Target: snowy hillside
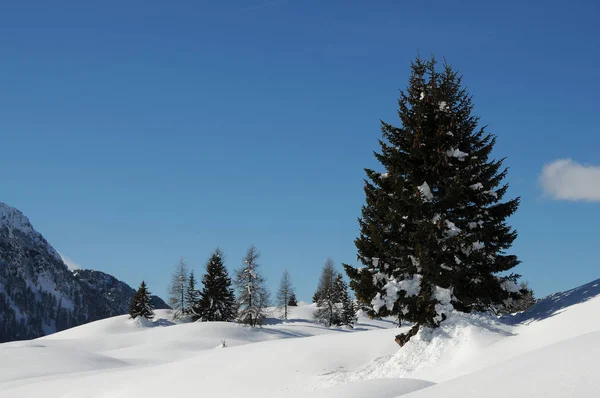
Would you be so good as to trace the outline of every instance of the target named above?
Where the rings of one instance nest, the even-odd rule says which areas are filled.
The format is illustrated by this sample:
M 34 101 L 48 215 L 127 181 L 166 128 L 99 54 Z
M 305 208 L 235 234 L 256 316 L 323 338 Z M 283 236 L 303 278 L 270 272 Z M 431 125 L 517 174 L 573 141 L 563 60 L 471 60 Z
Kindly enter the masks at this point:
M 525 313 L 499 320 L 488 316 L 453 315 L 438 331 L 416 335 L 402 350 L 394 343 L 394 337 L 400 330 L 391 321 L 360 318 L 356 330 L 324 328 L 311 322 L 314 305 L 293 308 L 290 321 L 281 323 L 274 320 L 260 330 L 229 323 L 200 323 L 174 324 L 167 320 L 168 311 L 157 311 L 157 321 L 145 324 L 132 321 L 123 316 L 102 320 L 39 339 L 0 345 L 0 397 L 138 397 L 151 398 L 196 393 L 206 396 L 241 397 L 440 397 L 600 397 L 600 364 L 600 280 L 565 293 L 550 296 Z

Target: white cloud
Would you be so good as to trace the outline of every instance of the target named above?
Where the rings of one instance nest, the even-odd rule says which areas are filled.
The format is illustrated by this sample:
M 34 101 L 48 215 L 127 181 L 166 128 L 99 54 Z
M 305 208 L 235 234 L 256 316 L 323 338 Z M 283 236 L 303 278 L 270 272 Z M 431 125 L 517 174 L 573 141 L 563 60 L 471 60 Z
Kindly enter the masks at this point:
M 600 165 L 596 166 L 579 164 L 571 159 L 559 159 L 544 166 L 539 180 L 544 191 L 544 193 L 557 200 L 582 201 L 600 201 Z
M 73 261 L 73 260 L 66 256 L 60 253 L 59 254 L 60 256 L 63 261 L 71 271 L 79 269 L 83 268 L 78 264 Z

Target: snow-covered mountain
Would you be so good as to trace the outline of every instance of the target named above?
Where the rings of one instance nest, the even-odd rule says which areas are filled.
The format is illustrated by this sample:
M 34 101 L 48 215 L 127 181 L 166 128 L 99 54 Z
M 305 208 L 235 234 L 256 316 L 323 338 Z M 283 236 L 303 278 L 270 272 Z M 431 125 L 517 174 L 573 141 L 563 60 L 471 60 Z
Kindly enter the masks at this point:
M 57 252 L 40 233 L 35 230 L 26 216 L 18 210 L 0 202 L 0 342 L 35 338 L 62 330 L 88 322 L 126 313 L 129 302 L 133 294 L 133 289 L 124 283 L 109 275 L 95 271 L 78 270 L 76 275 L 69 270 Z M 166 304 L 158 298 L 154 300 L 159 307 L 166 308 Z
M 488 315 L 454 313 L 437 330 L 420 332 L 401 348 L 393 341 L 399 330 L 393 320 L 371 320 L 361 315 L 355 329 L 327 328 L 312 322 L 315 305 L 303 305 L 290 308 L 290 319 L 284 322 L 271 318 L 265 327 L 254 329 L 231 323 L 217 322 L 175 324 L 167 320 L 170 314 L 166 311 L 157 311 L 154 322 L 131 321 L 125 316 L 105 319 L 35 340 L 0 344 L 0 398 L 16 398 L 33 396 L 93 398 L 120 397 L 160 398 L 198 393 L 213 397 L 273 397 L 372 398 L 415 397 L 428 398 L 523 397 L 556 398 L 571 397 L 600 398 L 600 315 L 600 279 L 575 289 L 549 296 L 522 314 L 501 319 Z

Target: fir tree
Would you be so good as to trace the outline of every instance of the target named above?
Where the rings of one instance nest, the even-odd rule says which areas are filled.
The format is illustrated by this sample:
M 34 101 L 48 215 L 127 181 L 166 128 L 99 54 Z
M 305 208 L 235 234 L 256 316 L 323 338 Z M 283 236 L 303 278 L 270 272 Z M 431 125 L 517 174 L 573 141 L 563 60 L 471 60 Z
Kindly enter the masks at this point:
M 473 107 L 471 97 L 462 86 L 462 79 L 448 64 L 438 73 L 435 60 L 425 61 L 417 58 L 413 63 L 408 89 L 400 94 L 399 107 L 400 127 L 382 122 L 383 138 L 380 142 L 381 152 L 374 154 L 385 170 L 383 174 L 367 168 L 365 185 L 366 203 L 362 209 L 359 238 L 355 241 L 362 269 L 344 265 L 351 280 L 350 284 L 362 306 L 368 306 L 371 317 L 393 315 L 416 324 L 407 334 L 397 336 L 396 341 L 402 346 L 422 327 L 437 327 L 452 309 L 466 312 L 486 309 L 495 303 L 500 303 L 509 297 L 518 275 L 497 276 L 510 270 L 519 263 L 516 257 L 507 253 L 517 235 L 505 221 L 515 212 L 519 203 L 518 198 L 502 202 L 508 187 L 503 181 L 508 171 L 502 167 L 503 160 L 489 159 L 497 138 L 478 127 L 478 118 L 472 114 Z
M 336 318 L 338 319 L 336 323 L 340 326 L 348 326 L 353 327 L 353 326 L 357 319 L 356 312 L 356 308 L 353 301 L 350 298 L 348 291 L 348 287 L 346 283 L 343 278 L 342 274 L 338 274 L 335 284 L 336 288 L 336 293 L 338 297 L 339 301 L 339 313 Z
M 519 286 L 521 297 L 515 299 L 511 298 L 505 300 L 502 304 L 498 304 L 494 306 L 490 309 L 493 314 L 500 315 L 510 314 L 525 311 L 535 304 L 537 300 L 536 299 L 533 290 L 529 286 L 527 282 L 521 282 Z
M 289 307 L 294 306 L 298 306 L 298 302 L 295 294 L 292 290 L 292 292 L 288 301 L 288 305 Z
M 290 300 L 293 294 L 294 294 L 288 270 L 286 269 L 282 277 L 277 295 L 277 304 L 282 314 L 282 319 L 287 320 L 288 318 L 288 308 Z
M 189 308 L 186 302 L 186 292 L 188 285 L 188 274 L 187 265 L 182 257 L 174 270 L 174 271 L 171 277 L 171 282 L 169 288 L 169 304 L 173 310 L 173 319 L 180 319 L 189 314 Z
M 217 248 L 208 260 L 205 273 L 202 280 L 204 287 L 200 295 L 200 300 L 194 308 L 195 316 L 203 321 L 222 321 L 229 322 L 234 320 L 236 315 L 236 305 L 234 293 L 231 287 L 231 281 L 226 268 L 223 262 L 223 253 Z
M 339 310 L 337 305 L 340 301 L 340 295 L 336 285 L 336 281 L 338 274 L 334 267 L 334 264 L 332 259 L 328 257 L 322 271 L 318 287 L 312 299 L 316 299 L 317 309 L 315 312 L 314 317 L 317 322 L 329 326 L 336 325 L 339 320 Z
M 336 272 L 333 260 L 331 258 L 327 258 L 323 268 L 321 274 L 317 288 L 313 296 L 313 303 L 318 303 L 322 296 L 323 292 L 331 288 L 335 280 Z
M 137 291 L 131 301 L 129 315 L 130 313 L 130 318 L 134 319 L 138 317 L 143 317 L 149 320 L 153 319 L 154 315 L 153 308 L 151 302 L 151 295 L 147 288 L 145 281 L 142 281 Z
M 196 287 L 196 283 L 195 276 L 193 271 L 194 270 L 190 271 L 185 292 L 185 306 L 188 312 L 191 316 L 194 321 L 198 319 L 199 317 L 195 310 L 199 304 L 200 298 L 200 293 Z
M 266 308 L 269 304 L 269 293 L 265 284 L 265 280 L 258 271 L 258 265 L 257 261 L 260 256 L 257 249 L 252 244 L 247 251 L 242 267 L 236 273 L 236 277 L 235 284 L 238 290 L 238 322 L 255 327 L 262 324 L 266 316 Z

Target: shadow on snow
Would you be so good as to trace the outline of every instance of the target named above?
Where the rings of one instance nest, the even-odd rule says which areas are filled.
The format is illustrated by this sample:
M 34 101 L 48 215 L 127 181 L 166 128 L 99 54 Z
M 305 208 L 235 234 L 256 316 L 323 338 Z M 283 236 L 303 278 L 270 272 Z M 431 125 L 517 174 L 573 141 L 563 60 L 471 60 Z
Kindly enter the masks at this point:
M 507 315 L 501 318 L 502 321 L 509 324 L 528 323 L 549 318 L 559 313 L 566 308 L 576 304 L 582 303 L 600 295 L 600 279 L 564 292 L 555 293 L 540 300 L 529 309 L 521 313 L 511 315 Z

